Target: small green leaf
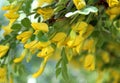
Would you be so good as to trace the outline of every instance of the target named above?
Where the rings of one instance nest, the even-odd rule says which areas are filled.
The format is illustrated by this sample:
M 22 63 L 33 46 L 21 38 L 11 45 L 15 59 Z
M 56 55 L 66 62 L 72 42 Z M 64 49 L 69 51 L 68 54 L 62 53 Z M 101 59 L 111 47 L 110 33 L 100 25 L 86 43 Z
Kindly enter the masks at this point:
M 13 24 L 11 28 L 12 29 L 16 31 L 18 31 L 23 27 L 19 24 Z
M 67 67 L 67 66 L 63 61 L 62 64 L 62 75 L 65 80 L 68 80 L 69 76 L 68 78 Z
M 56 71 L 56 77 L 58 77 L 58 76 L 61 72 L 61 68 L 57 68 Z
M 45 34 L 41 31 L 39 31 L 37 35 L 39 37 L 43 36 Z
M 27 28 L 31 27 L 31 22 L 28 18 L 24 18 L 21 22 L 23 26 Z
M 56 67 L 57 69 L 59 67 L 62 60 L 62 58 L 57 62 Z
M 68 60 L 66 56 L 65 49 L 64 47 L 62 50 L 62 51 L 61 55 L 63 60 L 65 63 L 66 65 L 68 62 Z
M 39 40 L 43 42 L 49 41 L 48 40 L 48 38 L 44 35 L 40 37 Z

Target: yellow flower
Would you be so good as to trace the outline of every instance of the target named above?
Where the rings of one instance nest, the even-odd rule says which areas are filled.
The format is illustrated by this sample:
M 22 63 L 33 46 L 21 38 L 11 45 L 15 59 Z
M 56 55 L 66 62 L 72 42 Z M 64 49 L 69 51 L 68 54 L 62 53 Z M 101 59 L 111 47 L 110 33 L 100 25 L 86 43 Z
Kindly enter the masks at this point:
M 86 50 L 90 53 L 94 53 L 95 51 L 95 43 L 94 39 L 91 38 L 91 39 L 85 41 L 84 45 L 83 46 L 83 50 Z
M 27 49 L 24 49 L 24 50 L 20 56 L 19 58 L 15 58 L 13 62 L 16 63 L 18 63 L 22 61 L 27 53 Z
M 73 0 L 73 2 L 78 10 L 79 10 L 85 7 L 86 5 L 85 1 L 83 0 Z
M 73 30 L 71 30 L 70 35 L 66 44 L 67 44 L 68 47 L 72 47 L 73 44 L 75 40 L 76 36 L 76 32 Z
M 37 46 L 38 44 L 37 49 L 41 49 L 46 47 L 52 43 L 50 41 L 44 42 L 40 42 L 40 40 L 37 44 Z
M 42 6 L 51 4 L 53 1 L 54 0 L 38 0 L 38 6 Z
M 81 51 L 83 43 L 83 41 L 81 41 L 80 44 L 75 47 L 76 54 L 77 52 L 79 54 Z
M 36 34 L 40 31 L 47 32 L 49 31 L 48 26 L 46 23 L 33 23 L 31 24 L 35 31 L 35 35 Z
M 84 38 L 82 36 L 78 35 L 75 37 L 75 39 L 72 46 L 74 47 L 77 46 L 84 41 Z
M 52 43 L 50 41 L 44 42 L 39 41 L 35 40 L 33 41 L 31 41 L 31 42 L 24 45 L 24 47 L 30 50 L 30 52 L 34 53 L 37 49 L 41 50 L 41 49 L 46 47 Z
M 48 46 L 44 48 L 36 55 L 39 57 L 45 57 L 51 55 L 54 51 L 54 49 L 50 46 Z
M 13 5 L 9 5 L 8 6 L 4 6 L 3 5 L 2 10 L 9 10 L 13 8 Z
M 87 27 L 87 28 L 84 34 L 83 35 L 84 38 L 86 38 L 90 36 L 94 29 L 94 27 L 93 26 L 89 24 Z
M 107 2 L 109 6 L 109 7 L 113 7 L 118 5 L 119 4 L 119 0 L 107 0 Z
M 3 67 L 0 67 L 0 83 L 7 83 L 7 71 L 5 67 L 1 68 Z
M 59 42 L 60 41 L 66 37 L 66 34 L 63 32 L 59 32 L 50 40 L 54 42 Z
M 0 45 L 0 58 L 2 58 L 7 52 L 9 48 L 9 46 L 7 45 Z
M 39 8 L 37 11 L 37 13 L 41 15 L 42 16 L 44 20 L 48 20 L 53 14 L 54 10 L 53 9 L 49 7 L 50 8 Z
M 120 6 L 116 6 L 111 8 L 110 8 L 106 10 L 106 12 L 110 17 L 112 19 L 115 17 L 120 14 L 120 11 L 117 10 L 120 10 Z
M 46 65 L 47 62 L 50 56 L 46 56 L 44 59 L 44 61 L 42 62 L 40 67 L 38 71 L 32 75 L 35 79 L 36 78 L 42 74 Z
M 9 10 L 9 12 L 17 12 L 21 6 L 22 3 L 18 3 L 17 5 L 12 5 L 14 4 L 10 5 L 4 6 L 3 5 L 2 10 Z
M 7 12 L 9 13 L 4 14 L 5 17 L 9 19 L 16 19 L 20 16 L 19 15 L 18 13 L 11 12 Z
M 17 36 L 17 38 L 19 41 L 20 39 L 22 43 L 26 43 L 28 39 L 32 36 L 32 31 L 26 31 L 22 33 Z
M 101 55 L 103 60 L 105 63 L 109 63 L 110 61 L 109 53 L 105 51 L 102 51 Z
M 81 36 L 85 33 L 88 26 L 88 24 L 87 23 L 82 21 L 83 22 L 78 22 L 72 26 L 72 29 L 75 31 L 79 32 L 79 33 Z
M 24 47 L 30 50 L 30 52 L 34 53 L 38 45 L 37 46 L 38 41 L 36 40 L 32 41 L 31 42 L 24 45 Z
M 50 40 L 53 42 L 57 43 L 57 47 L 58 47 L 62 46 L 65 39 L 67 35 L 63 32 L 59 32 Z
M 90 54 L 88 54 L 85 58 L 84 67 L 86 70 L 90 70 L 91 71 L 95 69 L 95 60 L 94 55 Z

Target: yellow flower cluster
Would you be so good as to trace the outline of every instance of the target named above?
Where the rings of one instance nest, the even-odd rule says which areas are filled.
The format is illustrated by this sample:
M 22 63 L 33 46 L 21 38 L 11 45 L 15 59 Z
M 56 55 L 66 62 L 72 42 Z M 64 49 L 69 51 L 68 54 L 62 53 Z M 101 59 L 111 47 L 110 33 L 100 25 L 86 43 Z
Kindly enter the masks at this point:
M 9 21 L 10 21 L 8 25 L 3 27 L 4 32 L 5 30 L 4 35 L 7 35 L 11 33 L 12 31 L 11 26 L 12 28 L 12 25 L 16 20 L 19 16 L 20 15 L 16 12 L 18 11 L 21 4 L 20 2 L 18 5 L 12 5 L 12 4 L 7 6 L 3 6 L 2 9 L 3 10 L 7 10 L 8 12 L 4 14 L 5 17 L 9 19 Z

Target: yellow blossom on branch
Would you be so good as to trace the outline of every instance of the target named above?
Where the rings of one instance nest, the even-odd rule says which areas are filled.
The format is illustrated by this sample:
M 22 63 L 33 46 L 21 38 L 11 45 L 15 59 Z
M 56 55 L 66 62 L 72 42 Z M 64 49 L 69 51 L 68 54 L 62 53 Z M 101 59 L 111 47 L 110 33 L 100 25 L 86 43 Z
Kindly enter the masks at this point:
M 84 64 L 84 68 L 87 70 L 92 71 L 95 69 L 95 58 L 93 54 L 88 54 L 85 58 Z
M 51 40 L 52 42 L 57 43 L 57 47 L 58 47 L 62 46 L 65 39 L 67 35 L 63 32 L 58 32 Z
M 9 12 L 3 15 L 5 16 L 5 17 L 9 19 L 16 19 L 20 16 L 19 15 L 18 13 Z
M 73 2 L 78 10 L 79 10 L 85 7 L 86 5 L 86 4 L 85 0 L 73 0 Z
M 47 32 L 49 31 L 48 26 L 46 23 L 33 23 L 31 24 L 34 30 L 35 30 L 34 34 L 36 34 L 40 31 Z
M 49 7 L 50 8 L 39 8 L 37 11 L 37 13 L 41 15 L 45 21 L 46 20 L 47 20 L 52 17 L 52 16 L 54 12 L 54 10 L 53 9 Z
M 28 43 L 27 43 L 23 46 L 31 51 L 29 52 L 35 53 L 35 51 L 38 45 L 37 46 L 38 41 L 37 40 L 33 40 L 35 41 L 32 41 Z
M 44 59 L 44 60 L 41 64 L 40 68 L 37 72 L 32 75 L 35 79 L 36 78 L 42 74 L 46 65 L 47 62 L 50 56 L 46 56 Z
M 110 17 L 110 19 L 112 19 L 116 17 L 118 15 L 120 15 L 120 11 L 117 10 L 120 10 L 120 6 L 116 6 L 111 8 L 110 8 L 106 10 L 106 12 Z
M 13 62 L 16 63 L 18 63 L 22 61 L 27 53 L 27 49 L 23 49 L 25 50 L 21 53 L 20 57 L 16 58 L 15 58 Z
M 26 31 L 22 33 L 17 36 L 17 38 L 19 41 L 20 39 L 22 43 L 26 43 L 28 39 L 32 36 L 32 31 Z
M 95 41 L 92 37 L 91 39 L 89 39 L 85 41 L 83 46 L 83 50 L 86 50 L 90 53 L 94 53 L 95 51 Z
M 54 50 L 53 47 L 49 46 L 48 46 L 44 48 L 36 55 L 39 57 L 45 57 L 50 55 L 53 54 Z
M 50 40 L 54 42 L 59 42 L 60 41 L 66 37 L 66 34 L 63 32 L 59 32 Z
M 2 58 L 7 52 L 9 48 L 9 46 L 7 45 L 0 45 L 0 58 Z
M 107 2 L 109 6 L 109 7 L 113 7 L 118 5 L 119 4 L 119 0 L 107 0 Z

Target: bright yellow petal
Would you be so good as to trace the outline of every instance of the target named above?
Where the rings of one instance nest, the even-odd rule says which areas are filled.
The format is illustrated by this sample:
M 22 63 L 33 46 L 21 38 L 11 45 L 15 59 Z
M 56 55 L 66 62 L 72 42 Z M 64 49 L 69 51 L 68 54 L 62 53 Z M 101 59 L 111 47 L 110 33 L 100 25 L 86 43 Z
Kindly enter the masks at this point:
M 46 56 L 44 59 L 44 60 L 41 64 L 40 68 L 37 72 L 32 75 L 35 79 L 36 78 L 42 74 L 46 65 L 47 62 L 49 58 L 49 56 Z
M 56 42 L 57 42 L 63 39 L 67 36 L 64 32 L 58 32 L 51 40 L 51 41 Z
M 52 55 L 50 54 L 54 52 L 54 49 L 50 46 L 47 47 L 43 48 L 42 51 L 37 54 L 38 57 L 44 57 L 50 55 Z
M 20 56 L 19 58 L 15 58 L 13 62 L 16 63 L 18 63 L 22 61 L 27 53 L 27 49 L 24 49 L 24 50 Z
M 49 7 L 50 8 L 39 8 L 37 11 L 38 14 L 42 15 L 43 19 L 46 20 L 48 20 L 51 16 L 52 18 L 52 16 L 54 12 L 54 10 L 53 9 Z
M 7 52 L 9 48 L 9 46 L 5 45 L 7 46 L 3 45 L 0 45 L 0 58 L 4 56 Z
M 84 67 L 86 70 L 90 70 L 91 71 L 95 69 L 95 60 L 94 55 L 90 54 L 88 54 L 85 58 Z
M 19 16 L 19 14 L 11 12 L 7 12 L 9 13 L 5 13 L 4 16 L 9 19 L 17 19 Z
M 85 7 L 86 5 L 85 1 L 83 0 L 73 0 L 73 2 L 78 10 L 79 10 Z
M 49 31 L 48 26 L 46 23 L 33 23 L 31 24 L 35 31 L 36 30 L 43 31 L 44 32 L 48 32 Z
M 113 7 L 119 5 L 119 0 L 107 0 L 107 4 L 108 2 L 109 7 Z

